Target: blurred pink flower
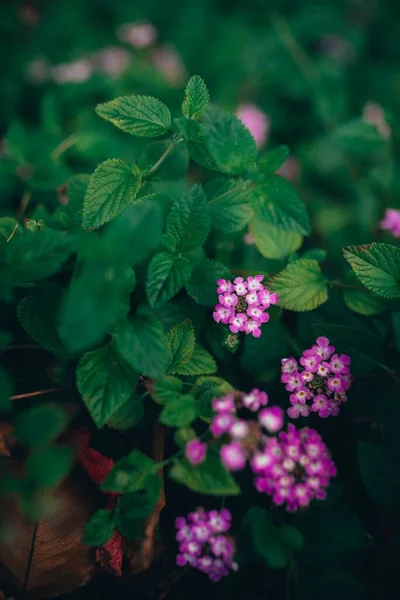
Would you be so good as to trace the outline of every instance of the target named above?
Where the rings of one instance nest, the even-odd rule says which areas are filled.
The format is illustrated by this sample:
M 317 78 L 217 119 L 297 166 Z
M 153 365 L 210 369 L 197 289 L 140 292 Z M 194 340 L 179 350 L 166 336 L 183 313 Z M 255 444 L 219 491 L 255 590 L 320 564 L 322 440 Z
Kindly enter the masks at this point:
M 394 237 L 399 238 L 400 236 L 400 210 L 392 209 L 388 208 L 386 211 L 384 217 L 380 223 L 380 228 L 391 232 Z
M 365 122 L 370 124 L 375 125 L 382 138 L 387 139 L 391 138 L 391 129 L 385 118 L 384 110 L 378 103 L 368 102 L 364 107 L 362 113 L 362 117 Z
M 289 156 L 279 169 L 275 173 L 291 181 L 295 180 L 299 177 L 300 173 L 300 163 L 296 159 L 291 156 Z
M 350 61 L 354 56 L 354 50 L 350 43 L 346 39 L 339 35 L 335 34 L 327 34 L 322 37 L 320 41 L 320 49 L 322 53 L 337 61 L 337 62 L 346 63 Z
M 259 147 L 263 146 L 267 141 L 270 125 L 270 121 L 267 115 L 259 109 L 256 105 L 250 103 L 240 104 L 236 112 L 236 115 L 251 133 Z
M 164 76 L 170 83 L 175 84 L 183 80 L 186 76 L 186 69 L 178 52 L 172 46 L 160 46 L 155 48 L 153 54 L 153 62 L 155 66 Z
M 19 17 L 21 22 L 26 25 L 32 27 L 36 25 L 39 20 L 39 14 L 37 9 L 35 6 L 28 4 L 21 4 L 18 10 Z
M 247 245 L 254 245 L 255 242 L 253 234 L 251 232 L 247 232 L 244 236 L 243 238 L 243 242 Z
M 117 32 L 117 37 L 122 41 L 131 45 L 137 49 L 147 48 L 155 43 L 157 36 L 157 30 L 151 23 L 134 23 L 130 24 L 126 23 L 118 27 Z
M 130 55 L 128 51 L 123 48 L 115 46 L 108 46 L 94 55 L 92 61 L 94 66 L 99 70 L 110 76 L 117 76 L 126 69 L 130 61 Z
M 64 63 L 56 66 L 51 69 L 51 73 L 54 80 L 55 81 L 60 84 L 69 83 L 81 83 L 87 81 L 91 76 L 93 72 L 93 68 L 88 59 L 81 59 L 68 63 Z
M 27 64 L 27 78 L 33 83 L 39 85 L 43 83 L 49 79 L 50 75 L 51 67 L 50 63 L 46 59 L 42 57 L 38 57 Z

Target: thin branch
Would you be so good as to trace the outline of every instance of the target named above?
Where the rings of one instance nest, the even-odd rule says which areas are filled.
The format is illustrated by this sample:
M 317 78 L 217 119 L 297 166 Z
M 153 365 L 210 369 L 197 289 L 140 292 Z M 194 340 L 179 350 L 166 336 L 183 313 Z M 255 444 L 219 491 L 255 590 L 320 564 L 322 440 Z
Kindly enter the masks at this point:
M 151 168 L 148 173 L 148 175 L 152 175 L 162 164 L 177 145 L 183 141 L 183 138 L 179 137 L 177 137 L 171 141 L 170 145 L 169 145 L 161 156 Z
M 57 160 L 64 153 L 70 148 L 76 144 L 79 140 L 79 136 L 76 134 L 71 134 L 71 135 L 64 139 L 51 153 L 51 157 L 53 160 Z
M 57 392 L 62 390 L 63 388 L 56 387 L 58 388 L 53 388 L 42 390 L 21 394 L 15 395 L 10 397 L 10 400 L 17 400 L 22 399 L 39 396 L 51 393 Z

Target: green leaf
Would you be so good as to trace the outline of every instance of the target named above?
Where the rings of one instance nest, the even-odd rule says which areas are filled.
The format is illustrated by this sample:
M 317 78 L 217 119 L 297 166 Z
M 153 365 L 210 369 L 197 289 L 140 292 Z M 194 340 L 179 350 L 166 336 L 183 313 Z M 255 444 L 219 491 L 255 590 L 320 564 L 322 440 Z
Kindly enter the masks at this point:
M 366 288 L 380 296 L 388 299 L 400 297 L 400 248 L 391 245 L 380 243 L 373 243 L 373 244 L 357 246 L 348 246 L 343 249 L 344 258 L 348 261 L 358 279 Z
M 0 220 L 0 236 L 1 236 L 7 240 L 14 230 L 18 223 L 18 222 L 15 218 L 11 217 L 1 217 Z M 20 227 L 16 229 L 16 234 L 20 234 L 21 233 L 21 229 Z
M 219 377 L 201 376 L 196 380 L 195 385 L 191 391 L 191 393 L 195 396 L 198 406 L 199 416 L 204 420 L 210 422 L 214 414 L 212 407 L 212 400 L 234 390 L 234 388 L 225 380 Z
M 140 491 L 127 493 L 120 498 L 119 505 L 119 509 L 125 519 L 129 519 L 131 521 L 140 521 L 143 527 L 143 521 L 151 512 L 159 498 L 161 493 L 161 478 L 159 474 L 155 473 L 155 474 L 147 476 L 144 488 Z M 122 535 L 126 535 L 122 530 L 121 531 Z
M 189 281 L 192 270 L 192 266 L 189 260 L 183 256 L 177 256 L 168 252 L 163 252 L 155 255 L 149 265 L 146 286 L 147 297 L 150 305 L 152 308 L 165 302 L 170 299 Z
M 166 234 L 171 238 L 172 244 L 171 250 L 182 252 L 190 251 L 200 246 L 207 238 L 210 226 L 210 218 L 209 207 L 201 185 L 197 184 L 192 187 L 181 197 L 176 199 L 168 215 L 167 220 Z
M 143 396 L 139 395 L 134 392 L 127 402 L 120 407 L 107 421 L 106 425 L 112 429 L 120 430 L 124 431 L 133 428 L 141 420 L 144 415 L 144 407 Z
M 176 373 L 180 375 L 192 376 L 193 375 L 203 375 L 212 374 L 216 372 L 218 368 L 214 358 L 203 348 L 199 344 L 195 344 L 194 350 L 190 360 L 176 369 Z
M 316 260 L 308 259 L 300 259 L 291 263 L 282 271 L 271 279 L 268 285 L 270 290 L 278 293 L 279 297 L 279 306 L 286 309 L 300 312 L 313 310 L 325 302 L 328 298 L 327 285 L 322 274 L 319 264 Z
M 272 225 L 281 229 L 303 235 L 307 235 L 311 232 L 311 227 L 305 206 L 292 184 L 286 178 L 274 175 L 260 182 L 257 182 L 252 190 L 252 197 L 254 206 L 261 216 Z
M 258 507 L 252 507 L 247 513 L 245 519 L 246 525 L 249 529 L 252 542 L 255 551 L 257 555 L 264 559 L 268 566 L 274 569 L 281 569 L 286 566 L 288 557 L 285 547 L 280 538 L 279 528 L 273 525 L 266 510 Z
M 29 455 L 26 462 L 26 467 L 28 475 L 33 479 L 36 485 L 45 488 L 53 487 L 59 484 L 68 474 L 73 463 L 74 453 L 73 447 L 69 445 L 56 445 L 54 446 L 49 446 L 36 450 Z
M 279 535 L 281 539 L 285 544 L 289 548 L 294 551 L 300 551 L 304 546 L 304 537 L 300 531 L 296 528 L 290 525 L 286 524 L 282 524 L 279 530 Z
M 36 287 L 31 294 L 20 301 L 17 307 L 17 314 L 21 324 L 35 342 L 57 356 L 64 357 L 70 354 L 59 337 L 57 330 L 59 314 L 65 292 L 60 286 L 52 282 L 50 282 Z
M 383 510 L 391 512 L 397 508 L 398 503 L 399 485 L 400 481 L 396 469 L 395 464 L 390 454 L 384 446 L 375 445 L 368 442 L 357 441 L 357 453 L 360 472 L 363 483 L 373 501 Z
M 189 80 L 185 90 L 185 96 L 182 105 L 182 112 L 185 117 L 189 119 L 196 119 L 200 118 L 203 112 L 208 105 L 210 100 L 208 89 L 203 79 L 196 75 Z
M 208 199 L 211 212 L 211 219 L 212 227 L 218 231 L 228 233 L 239 231 L 249 222 L 254 213 L 253 209 L 248 203 L 250 193 L 249 188 L 249 182 L 238 180 L 218 177 L 210 180 L 204 187 L 204 191 Z
M 28 408 L 19 413 L 15 422 L 13 434 L 20 443 L 29 446 L 36 446 L 48 444 L 59 436 L 65 429 L 69 421 L 69 417 L 66 411 L 62 408 L 58 406 L 50 404 L 43 404 Z
M 299 249 L 301 247 L 303 239 L 300 234 L 292 231 L 286 231 L 275 226 L 256 216 L 251 222 L 249 226 L 249 230 L 253 236 L 256 247 L 264 257 L 272 259 L 282 259 Z
M 306 251 L 302 253 L 302 258 L 312 259 L 316 260 L 321 264 L 327 257 L 327 251 L 323 249 L 318 248 L 315 248 L 307 250 Z
M 258 165 L 259 169 L 262 173 L 266 175 L 270 175 L 275 174 L 278 169 L 282 166 L 289 156 L 290 152 L 289 148 L 285 145 L 272 149 L 262 154 L 259 160 Z
M 360 352 L 368 356 L 380 359 L 382 348 L 382 340 L 377 334 L 364 328 L 345 325 L 340 325 L 324 323 L 317 323 L 311 326 L 316 336 L 324 336 L 328 337 L 331 343 L 335 345 L 339 352 L 345 352 L 351 354 L 355 352 Z
M 344 151 L 356 156 L 365 156 L 369 157 L 372 153 L 380 150 L 387 145 L 387 141 L 383 138 L 374 124 L 371 124 L 362 119 L 354 119 L 341 125 L 335 130 L 331 136 L 331 141 L 339 145 Z
M 188 394 L 180 395 L 167 402 L 160 415 L 160 422 L 171 427 L 187 427 L 197 418 L 197 404 L 195 398 Z
M 169 352 L 169 363 L 166 371 L 171 374 L 177 373 L 183 366 L 189 362 L 193 355 L 195 347 L 195 336 L 192 323 L 188 320 L 171 328 L 167 333 L 167 341 Z
M 102 427 L 113 416 L 115 412 L 129 400 L 137 382 L 137 374 L 119 359 L 111 343 L 83 355 L 79 362 L 77 370 L 77 386 L 85 404 L 97 426 Z
M 165 404 L 175 399 L 178 395 L 182 388 L 182 383 L 177 377 L 171 376 L 167 376 L 159 381 L 154 382 L 151 391 L 151 395 L 156 402 L 160 404 Z
M 210 451 L 208 451 L 206 460 L 201 464 L 195 467 L 193 466 L 185 459 L 175 462 L 170 471 L 170 475 L 175 481 L 184 485 L 194 492 L 214 496 L 236 495 L 240 493 L 240 489 L 231 475 L 223 466 L 218 456 Z
M 149 96 L 124 96 L 102 104 L 97 105 L 96 110 L 97 114 L 117 127 L 130 134 L 141 137 L 156 137 L 165 134 L 171 127 L 171 115 L 169 110 L 164 103 L 157 99 Z
M 101 509 L 89 518 L 85 525 L 85 528 L 83 536 L 82 543 L 89 546 L 100 546 L 106 544 L 113 535 L 116 523 L 116 517 L 114 512 L 106 509 Z
M 214 306 L 217 302 L 218 297 L 217 292 L 217 279 L 230 279 L 232 275 L 228 268 L 221 263 L 211 259 L 205 259 L 196 266 L 189 281 L 186 286 L 188 294 L 198 303 L 204 306 Z
M 344 302 L 350 309 L 359 314 L 366 316 L 371 316 L 383 313 L 387 310 L 387 307 L 381 299 L 365 290 L 359 289 L 343 288 L 342 290 Z
M 91 177 L 86 191 L 83 208 L 83 216 L 82 225 L 84 229 L 96 229 L 108 222 L 130 206 L 134 202 L 141 185 L 141 179 L 139 174 L 136 169 L 129 166 L 122 159 L 109 159 L 100 164 L 94 172 Z
M 243 174 L 255 163 L 258 152 L 254 139 L 249 131 L 241 122 L 237 117 L 221 109 L 214 107 L 209 107 L 205 112 L 203 117 L 204 139 L 206 148 L 220 170 L 224 172 L 238 175 Z
M 158 470 L 160 465 L 149 458 L 138 450 L 136 448 L 128 455 L 116 462 L 114 466 L 101 485 L 101 489 L 106 492 L 122 492 L 120 493 L 135 492 L 146 487 L 149 475 L 153 475 Z
M 118 330 L 115 336 L 116 348 L 124 360 L 134 369 L 139 373 L 154 379 L 161 379 L 165 373 L 168 361 L 168 353 L 167 340 L 162 323 L 158 318 L 148 315 L 140 314 L 125 322 Z
M 189 141 L 187 145 L 190 156 L 195 162 L 208 169 L 214 171 L 218 171 L 220 170 L 203 142 L 199 142 Z
M 12 401 L 10 398 L 13 392 L 13 386 L 12 381 L 10 377 L 6 371 L 0 366 L 0 413 L 10 411 L 12 407 Z

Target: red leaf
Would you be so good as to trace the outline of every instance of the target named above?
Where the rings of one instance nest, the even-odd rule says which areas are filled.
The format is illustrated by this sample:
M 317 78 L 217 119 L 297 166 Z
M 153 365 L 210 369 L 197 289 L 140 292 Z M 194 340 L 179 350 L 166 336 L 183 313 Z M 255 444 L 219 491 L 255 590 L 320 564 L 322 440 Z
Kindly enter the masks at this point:
M 82 465 L 89 475 L 94 483 L 101 484 L 111 470 L 114 465 L 113 459 L 106 457 L 92 448 L 87 448 L 81 453 L 80 460 Z
M 123 557 L 122 544 L 122 537 L 119 532 L 115 532 L 112 538 L 105 544 L 97 548 L 96 554 L 96 558 L 103 568 L 104 568 L 118 576 L 121 575 Z

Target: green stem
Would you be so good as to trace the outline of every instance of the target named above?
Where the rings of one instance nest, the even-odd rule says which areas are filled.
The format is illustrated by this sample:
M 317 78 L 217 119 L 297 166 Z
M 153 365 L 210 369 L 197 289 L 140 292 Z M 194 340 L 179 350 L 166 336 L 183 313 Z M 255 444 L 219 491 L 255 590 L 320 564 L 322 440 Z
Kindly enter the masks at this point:
M 347 289 L 353 289 L 363 291 L 369 294 L 369 290 L 362 286 L 361 285 L 349 284 L 342 282 L 339 280 L 333 280 L 331 281 L 326 281 L 327 284 L 333 287 L 335 287 Z
M 51 157 L 53 160 L 57 160 L 64 153 L 78 142 L 79 138 L 80 137 L 76 134 L 71 134 L 71 135 L 64 139 L 51 153 Z
M 177 137 L 175 138 L 174 138 L 161 156 L 151 168 L 149 171 L 148 175 L 152 175 L 162 164 L 177 145 L 183 141 L 183 137 Z

